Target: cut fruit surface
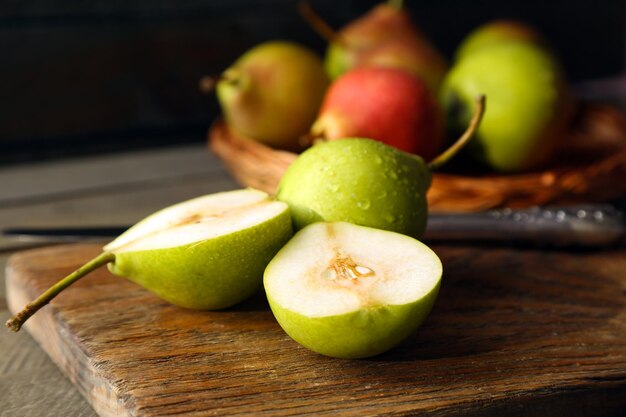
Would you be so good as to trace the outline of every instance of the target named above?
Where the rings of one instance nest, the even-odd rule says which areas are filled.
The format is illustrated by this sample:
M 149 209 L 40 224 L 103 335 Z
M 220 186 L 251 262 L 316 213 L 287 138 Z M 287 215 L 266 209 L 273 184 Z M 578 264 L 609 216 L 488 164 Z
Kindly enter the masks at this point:
M 286 204 L 272 200 L 265 192 L 251 189 L 223 192 L 196 198 L 168 207 L 149 216 L 137 224 L 104 247 L 105 251 L 115 253 L 175 247 L 214 238 L 253 226 L 276 216 L 286 209 Z
M 319 222 L 306 227 L 296 234 L 268 265 L 264 275 L 264 285 L 271 308 L 280 325 L 295 340 L 316 352 L 331 356 L 351 358 L 371 356 L 382 352 L 396 345 L 416 328 L 428 314 L 436 298 L 442 274 L 442 265 L 436 254 L 424 244 L 406 235 L 341 222 L 327 223 Z
M 268 266 L 266 285 L 274 300 L 282 306 L 296 312 L 312 317 L 317 317 L 342 314 L 358 309 L 383 305 L 404 304 L 420 298 L 429 292 L 440 278 L 442 270 L 440 261 L 429 248 L 412 238 L 405 236 L 363 227 L 356 227 L 348 223 L 337 222 L 333 223 L 317 223 L 297 234 L 289 244 L 280 251 L 280 258 Z

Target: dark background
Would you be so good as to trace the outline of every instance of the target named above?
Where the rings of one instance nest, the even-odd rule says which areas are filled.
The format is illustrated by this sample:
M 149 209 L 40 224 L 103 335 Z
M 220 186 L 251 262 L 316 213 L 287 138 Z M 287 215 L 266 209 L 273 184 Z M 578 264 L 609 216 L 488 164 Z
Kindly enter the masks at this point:
M 194 0 L 188 1 L 164 0 L 89 1 L 55 0 L 14 0 L 0 2 L 0 165 L 144 147 L 169 146 L 183 143 L 204 141 L 207 128 L 219 112 L 215 97 L 201 95 L 197 88 L 198 79 L 205 74 L 217 74 L 248 48 L 262 41 L 280 38 L 298 41 L 322 53 L 326 44 L 303 21 L 297 13 L 297 1 Z M 405 4 L 424 33 L 449 59 L 462 38 L 473 28 L 494 18 L 515 18 L 535 26 L 548 40 L 560 56 L 569 78 L 574 83 L 622 76 L 626 59 L 626 2 L 605 0 L 587 1 L 422 1 L 405 0 Z M 313 8 L 335 28 L 364 13 L 378 2 L 372 1 L 310 0 Z M 620 91 L 609 88 L 619 97 Z

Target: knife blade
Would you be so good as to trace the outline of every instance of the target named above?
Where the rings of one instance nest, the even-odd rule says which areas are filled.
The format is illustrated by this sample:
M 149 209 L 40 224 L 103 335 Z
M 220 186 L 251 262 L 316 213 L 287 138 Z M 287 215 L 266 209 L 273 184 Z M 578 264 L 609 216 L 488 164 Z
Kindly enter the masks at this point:
M 626 223 L 624 213 L 614 206 L 608 205 L 585 205 L 554 207 L 533 207 L 525 209 L 503 209 L 472 213 L 432 214 L 429 218 L 424 240 L 432 242 L 461 242 L 465 243 L 480 242 L 503 244 L 521 244 L 559 246 L 599 247 L 622 244 L 626 235 Z
M 510 244 L 524 244 L 546 246 L 564 246 L 601 247 L 625 243 L 626 231 L 626 215 L 610 203 L 603 205 L 583 205 L 552 207 L 534 207 L 523 209 L 502 209 L 471 213 L 431 213 L 428 220 L 427 229 L 423 238 L 424 242 L 441 243 L 484 243 L 505 245 Z M 128 229 L 129 225 L 120 226 L 44 228 L 12 227 L 2 230 L 5 236 L 28 242 L 68 242 L 112 239 Z

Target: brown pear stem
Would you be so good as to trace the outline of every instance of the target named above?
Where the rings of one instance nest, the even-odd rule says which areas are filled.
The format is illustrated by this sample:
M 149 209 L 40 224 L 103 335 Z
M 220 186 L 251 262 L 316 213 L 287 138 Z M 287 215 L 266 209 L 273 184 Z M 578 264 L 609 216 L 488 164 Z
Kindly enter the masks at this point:
M 204 94 L 208 94 L 213 92 L 217 84 L 222 81 L 227 81 L 233 83 L 239 82 L 239 76 L 235 74 L 235 71 L 231 69 L 232 70 L 227 70 L 221 74 L 216 76 L 205 76 L 200 79 L 198 85 L 199 90 Z
M 314 11 L 308 1 L 305 0 L 298 3 L 298 9 L 300 14 L 310 27 L 324 39 L 328 42 L 336 42 L 341 44 L 345 44 L 345 42 L 337 31 L 336 31 Z
M 470 140 L 478 128 L 482 119 L 485 109 L 486 95 L 480 95 L 476 97 L 476 106 L 472 117 L 466 130 L 456 142 L 443 152 L 427 164 L 430 171 L 435 171 L 445 164 L 463 148 Z
M 206 94 L 212 93 L 218 81 L 218 77 L 210 76 L 204 76 L 199 80 L 198 87 L 201 93 Z
M 35 300 L 30 303 L 20 312 L 6 322 L 6 326 L 11 330 L 15 332 L 19 331 L 22 326 L 30 317 L 47 304 L 66 288 L 90 272 L 106 264 L 115 260 L 115 255 L 108 252 L 104 252 L 94 258 L 55 284 L 42 294 Z

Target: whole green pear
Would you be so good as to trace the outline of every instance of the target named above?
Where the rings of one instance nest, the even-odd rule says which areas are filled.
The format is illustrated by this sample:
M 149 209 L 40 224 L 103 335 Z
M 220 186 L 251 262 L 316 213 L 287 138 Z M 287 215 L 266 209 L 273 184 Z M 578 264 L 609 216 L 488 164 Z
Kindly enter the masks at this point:
M 8 322 L 7 326 L 16 332 L 27 319 L 67 287 L 98 267 L 106 265 L 112 273 L 127 278 L 147 289 L 166 301 L 179 306 L 194 309 L 221 309 L 235 304 L 252 295 L 260 286 L 264 269 L 275 254 L 292 236 L 292 224 L 287 205 L 271 198 L 266 193 L 251 189 L 218 193 L 200 197 L 165 208 L 145 218 L 103 248 L 102 254 L 87 263 L 57 283 Z
M 421 236 L 426 227 L 427 213 L 426 192 L 430 185 L 431 173 L 421 157 L 401 151 L 375 140 L 360 138 L 345 138 L 316 144 L 301 154 L 287 169 L 278 186 L 277 199 L 289 204 L 294 225 L 298 229 L 317 221 L 343 221 L 365 226 L 398 232 L 417 237 Z
M 471 116 L 474 105 L 473 99 L 477 93 L 485 93 L 489 98 L 489 106 L 475 136 L 467 147 L 470 154 L 496 171 L 505 172 L 516 172 L 537 168 L 548 161 L 565 135 L 572 113 L 572 100 L 563 74 L 554 58 L 541 48 L 527 42 L 512 41 L 499 43 L 478 50 L 465 56 L 452 67 L 443 84 L 440 97 L 443 104 L 449 129 L 453 131 L 465 125 Z
M 306 227 L 296 234 L 269 264 L 264 273 L 264 287 L 271 309 L 279 324 L 291 338 L 307 348 L 323 355 L 341 358 L 364 358 L 382 353 L 397 345 L 415 330 L 428 315 L 436 299 L 442 275 L 442 265 L 436 254 L 421 242 L 405 235 L 341 222 L 319 222 Z
M 217 84 L 217 95 L 227 124 L 243 135 L 277 148 L 294 150 L 299 148 L 299 138 L 307 133 L 315 118 L 329 82 L 324 70 L 321 59 L 314 52 L 303 46 L 292 42 L 282 41 L 269 41 L 256 46 L 242 55 L 234 64 L 224 71 Z

